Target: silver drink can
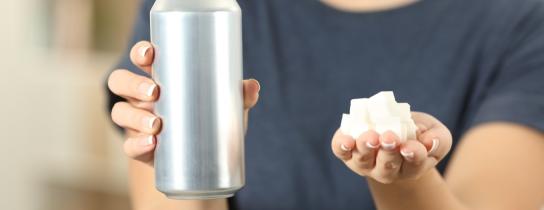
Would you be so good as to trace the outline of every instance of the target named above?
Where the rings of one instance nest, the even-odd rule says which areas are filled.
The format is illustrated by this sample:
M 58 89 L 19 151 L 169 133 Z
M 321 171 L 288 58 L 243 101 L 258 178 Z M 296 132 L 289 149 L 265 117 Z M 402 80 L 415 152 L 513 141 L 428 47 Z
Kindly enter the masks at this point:
M 155 187 L 171 199 L 209 199 L 230 197 L 245 184 L 244 163 L 243 99 L 242 64 L 241 9 L 235 0 L 157 0 L 150 13 L 151 39 L 155 49 L 155 58 L 153 66 L 153 78 L 160 87 L 160 97 L 155 107 L 156 114 L 161 117 L 163 125 L 155 152 Z

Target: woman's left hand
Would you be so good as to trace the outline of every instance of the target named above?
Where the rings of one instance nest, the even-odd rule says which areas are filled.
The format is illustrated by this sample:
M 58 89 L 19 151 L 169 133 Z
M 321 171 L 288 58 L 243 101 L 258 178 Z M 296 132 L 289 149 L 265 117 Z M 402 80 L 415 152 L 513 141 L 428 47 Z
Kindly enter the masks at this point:
M 379 182 L 386 184 L 400 180 L 411 179 L 416 179 L 420 177 L 436 165 L 450 151 L 452 143 L 452 138 L 451 134 L 445 125 L 435 118 L 428 114 L 419 112 L 412 112 L 412 118 L 418 128 L 417 135 L 417 139 L 410 139 L 404 142 L 400 141 L 399 137 L 392 132 L 388 131 L 380 135 L 374 131 L 368 131 L 362 134 L 356 140 L 338 130 L 332 140 L 331 146 L 334 154 L 346 164 L 346 166 L 359 175 L 371 178 Z

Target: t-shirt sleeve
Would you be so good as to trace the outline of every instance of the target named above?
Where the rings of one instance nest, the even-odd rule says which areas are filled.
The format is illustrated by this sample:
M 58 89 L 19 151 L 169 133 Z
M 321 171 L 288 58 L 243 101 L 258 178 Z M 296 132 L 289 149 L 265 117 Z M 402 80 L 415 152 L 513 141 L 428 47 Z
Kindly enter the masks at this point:
M 129 57 L 129 52 L 133 45 L 140 41 L 150 39 L 149 30 L 149 13 L 154 2 L 154 0 L 142 0 L 141 2 L 139 11 L 135 19 L 133 31 L 129 42 L 119 62 L 108 74 L 109 75 L 113 69 L 125 69 L 140 75 L 149 76 L 144 72 L 137 67 L 132 64 Z M 105 86 L 108 97 L 107 107 L 109 112 L 114 104 L 124 99 L 112 93 L 107 87 L 107 80 Z
M 544 8 L 542 2 L 539 7 L 535 7 L 516 27 L 515 33 L 509 43 L 496 73 L 495 72 L 481 104 L 473 119 L 472 125 L 495 121 L 503 121 L 516 123 L 531 127 L 544 132 Z

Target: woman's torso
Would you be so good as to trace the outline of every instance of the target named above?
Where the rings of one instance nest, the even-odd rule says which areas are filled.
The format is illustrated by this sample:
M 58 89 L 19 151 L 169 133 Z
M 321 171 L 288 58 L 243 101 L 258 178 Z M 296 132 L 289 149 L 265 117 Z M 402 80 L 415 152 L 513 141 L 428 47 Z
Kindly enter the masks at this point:
M 476 112 L 486 91 L 486 85 L 500 61 L 502 42 L 514 21 L 505 14 L 500 18 L 493 9 L 489 9 L 491 1 L 478 2 L 447 0 L 422 1 L 406 7 L 390 11 L 362 14 L 345 13 L 333 9 L 313 0 L 292 1 L 286 0 L 240 1 L 244 14 L 244 58 L 246 77 L 254 77 L 260 81 L 262 86 L 259 104 L 251 111 L 246 143 L 247 184 L 234 199 L 234 206 L 245 209 L 374 209 L 365 179 L 350 171 L 331 152 L 330 141 L 333 134 L 339 126 L 342 113 L 348 112 L 350 99 L 370 96 L 381 90 L 394 90 L 397 100 L 410 103 L 413 110 L 431 113 L 450 128 L 456 140 L 470 124 L 472 115 Z M 447 160 L 438 167 L 443 171 Z
M 243 13 L 244 59 L 244 73 L 246 78 L 252 77 L 258 79 L 262 87 L 258 104 L 251 112 L 246 141 L 246 186 L 230 200 L 231 207 L 238 209 L 375 209 L 365 179 L 352 172 L 334 157 L 330 149 L 330 139 L 339 126 L 341 114 L 348 111 L 350 99 L 370 96 L 381 90 L 393 90 L 398 101 L 411 103 L 413 110 L 430 113 L 443 122 L 452 131 L 455 141 L 472 125 L 472 119 L 484 99 L 489 86 L 501 64 L 501 57 L 514 30 L 525 14 L 531 9 L 530 0 L 517 3 L 507 0 L 426 0 L 395 10 L 370 13 L 348 13 L 335 10 L 315 0 L 239 0 Z M 148 39 L 148 12 L 154 0 L 147 0 L 142 11 L 142 24 L 138 25 L 133 40 Z M 121 66 L 131 69 L 130 61 L 126 56 Z M 448 160 L 438 166 L 443 172 Z

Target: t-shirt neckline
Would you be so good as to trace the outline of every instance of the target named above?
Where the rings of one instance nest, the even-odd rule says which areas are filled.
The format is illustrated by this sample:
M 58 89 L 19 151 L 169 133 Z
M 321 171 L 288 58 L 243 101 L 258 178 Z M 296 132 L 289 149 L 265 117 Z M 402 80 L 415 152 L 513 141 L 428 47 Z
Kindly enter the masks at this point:
M 418 0 L 415 2 L 409 4 L 394 8 L 382 10 L 370 11 L 345 11 L 338 9 L 326 4 L 319 0 L 310 0 L 314 6 L 326 14 L 337 16 L 355 17 L 366 16 L 378 16 L 392 14 L 398 14 L 412 11 L 424 6 L 425 4 L 435 0 Z

